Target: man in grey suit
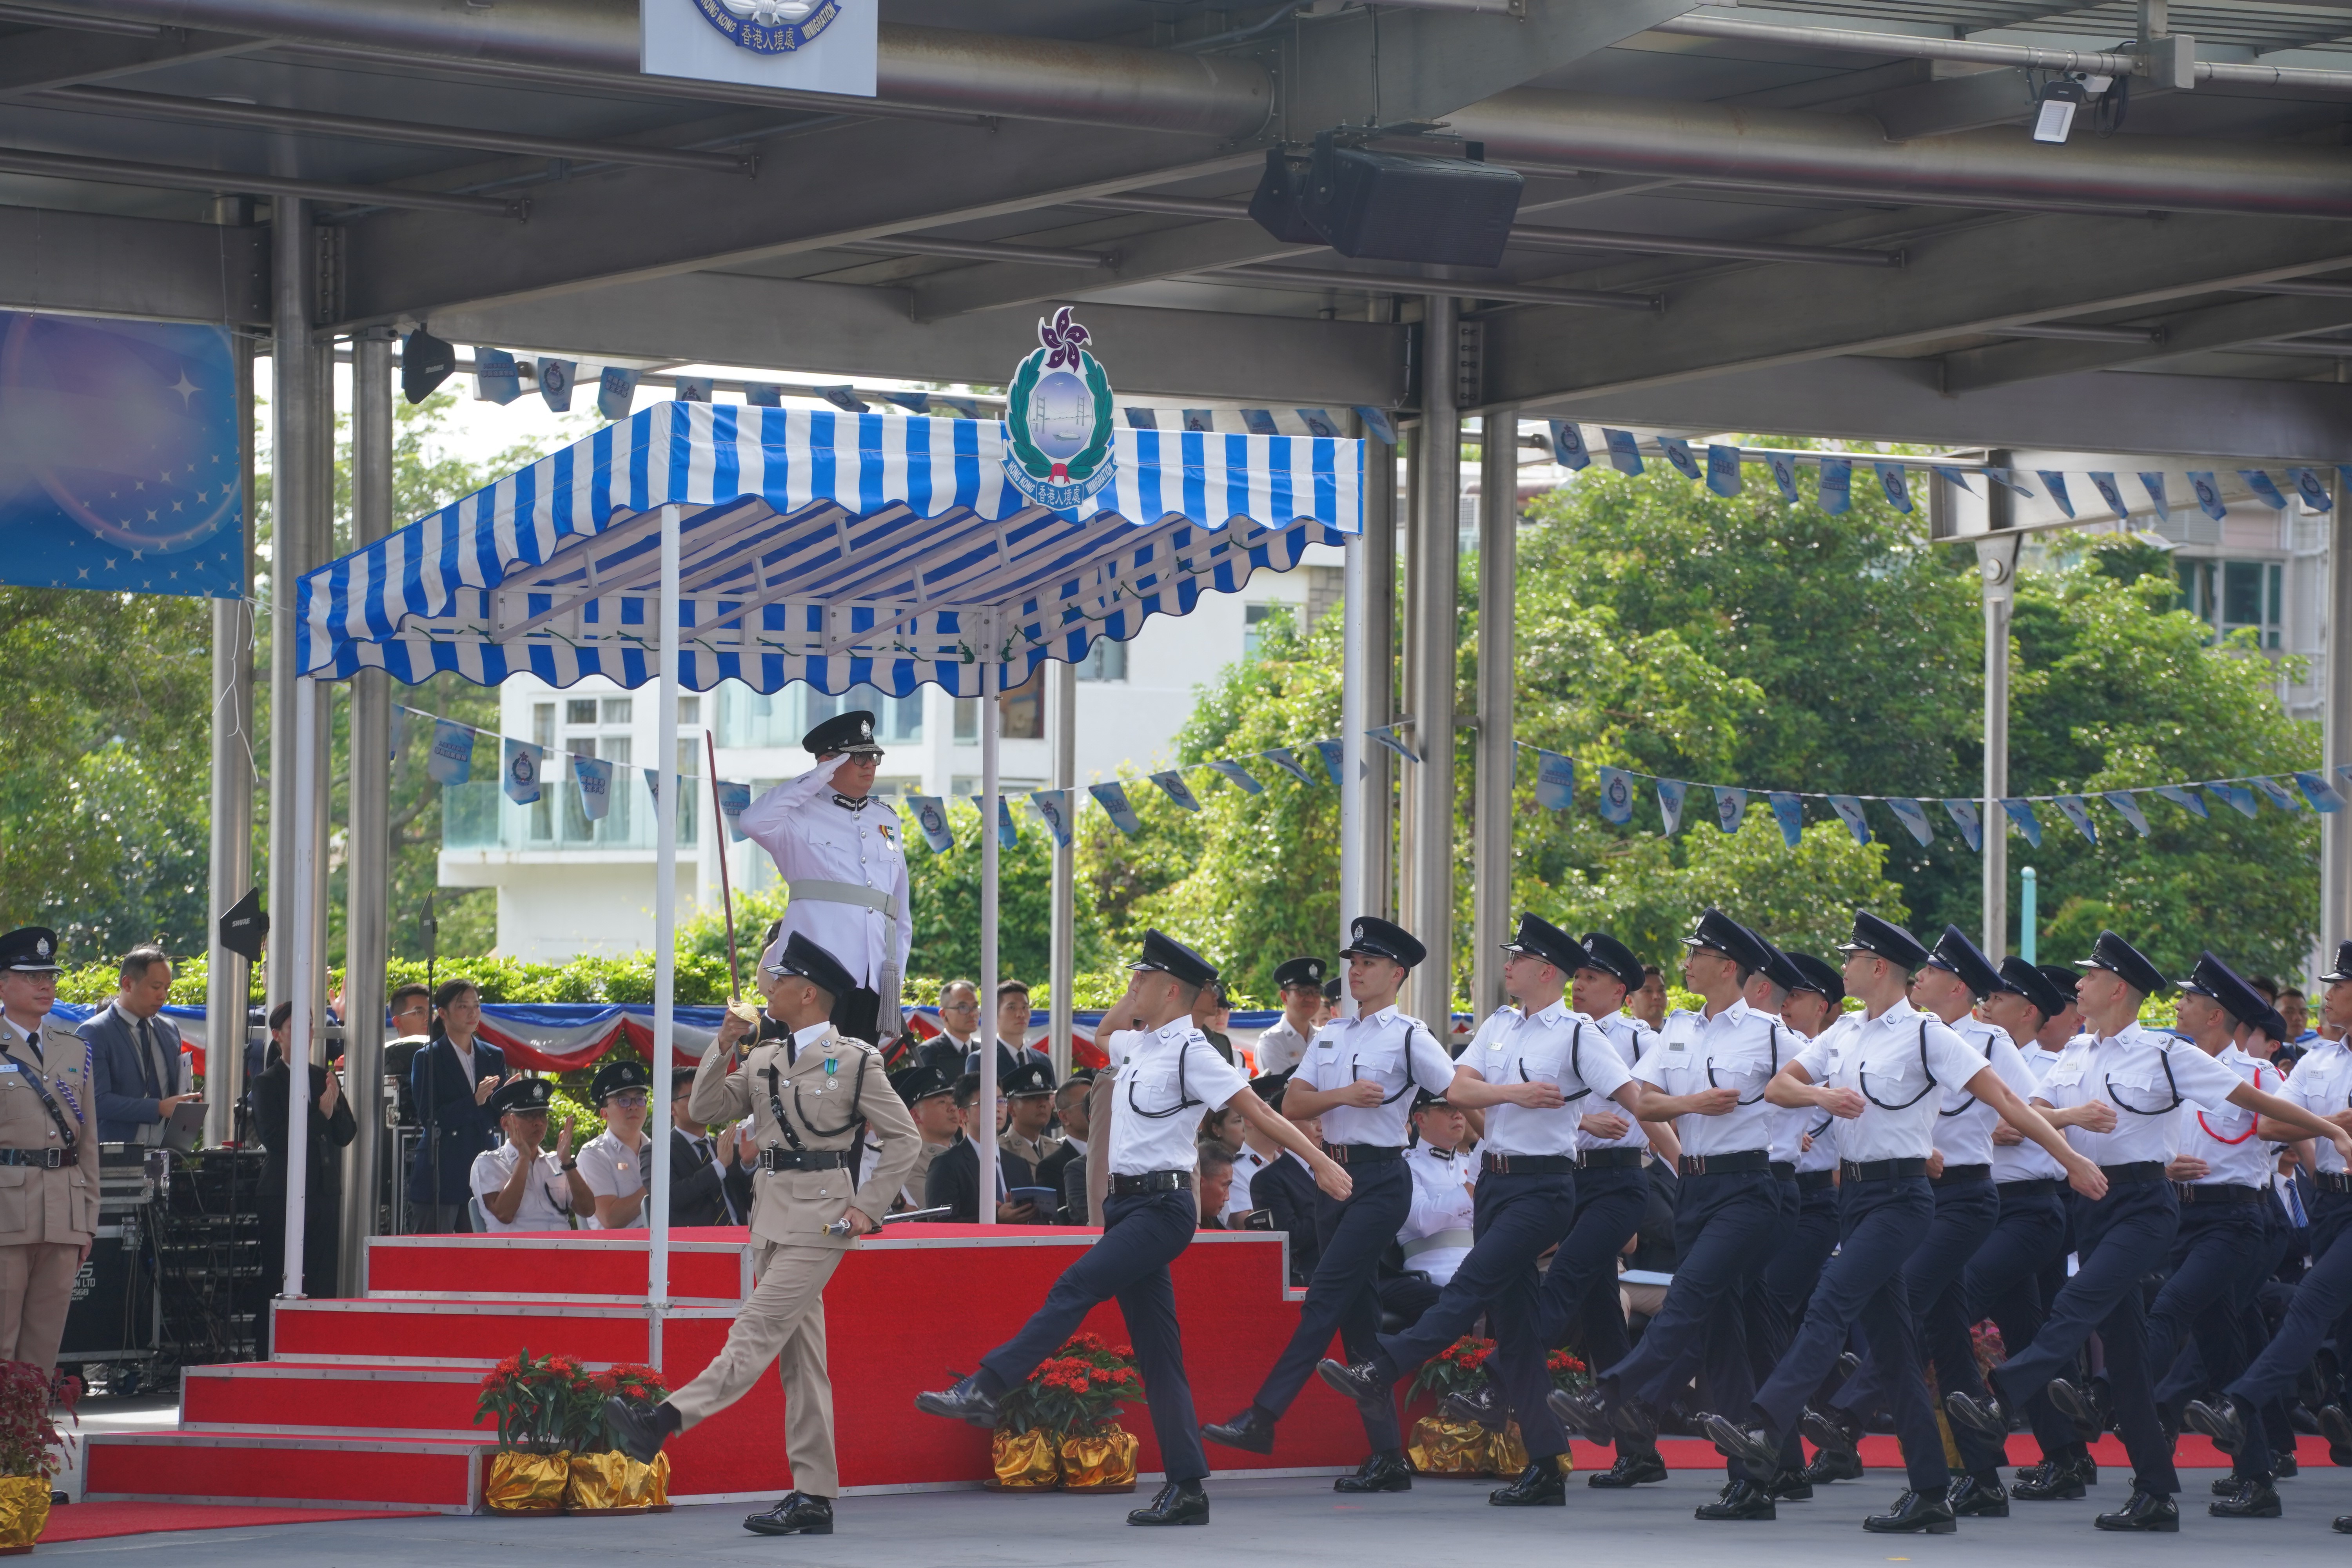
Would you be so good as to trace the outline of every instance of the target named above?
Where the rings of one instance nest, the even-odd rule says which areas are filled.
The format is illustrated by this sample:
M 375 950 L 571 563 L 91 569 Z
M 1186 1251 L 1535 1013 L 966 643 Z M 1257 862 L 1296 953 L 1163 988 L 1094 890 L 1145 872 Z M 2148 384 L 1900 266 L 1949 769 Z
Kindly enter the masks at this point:
M 194 1068 L 184 1054 L 179 1029 L 161 1014 L 172 984 L 172 964 L 159 946 L 141 945 L 125 953 L 120 964 L 118 996 L 81 1025 L 79 1033 L 90 1044 L 95 1065 L 96 1103 L 100 1142 L 161 1145 L 171 1113 L 184 1100 L 194 1100 Z

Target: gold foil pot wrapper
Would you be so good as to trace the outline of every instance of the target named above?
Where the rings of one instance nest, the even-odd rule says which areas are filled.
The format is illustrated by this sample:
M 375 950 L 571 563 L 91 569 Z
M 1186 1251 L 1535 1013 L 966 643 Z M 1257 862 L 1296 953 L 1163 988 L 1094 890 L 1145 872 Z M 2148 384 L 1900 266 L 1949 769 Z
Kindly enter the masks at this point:
M 996 1486 L 1001 1489 L 1051 1489 L 1059 1480 L 1059 1461 L 1053 1435 L 1039 1429 L 1018 1434 L 999 1429 L 992 1436 L 992 1459 Z
M 1139 1439 L 1116 1425 L 1097 1432 L 1071 1434 L 1064 1438 L 1060 1449 L 1064 1489 L 1069 1490 L 1129 1489 L 1136 1483 Z
M 542 1455 L 502 1450 L 492 1454 L 484 1486 L 484 1501 L 493 1510 L 509 1512 L 555 1512 L 562 1509 L 571 1479 L 571 1456 L 567 1453 Z
M 1457 1422 L 1432 1415 L 1416 1420 L 1406 1455 L 1416 1472 L 1423 1475 L 1473 1477 L 1488 1473 L 1494 1436 L 1475 1422 Z
M 51 1506 L 51 1483 L 45 1476 L 0 1478 L 0 1549 L 11 1552 L 29 1551 L 46 1527 Z
M 625 1453 L 615 1452 L 572 1456 L 569 1468 L 569 1485 L 564 1505 L 572 1511 L 635 1510 L 667 1504 L 667 1454 L 658 1454 L 653 1465 L 642 1464 Z

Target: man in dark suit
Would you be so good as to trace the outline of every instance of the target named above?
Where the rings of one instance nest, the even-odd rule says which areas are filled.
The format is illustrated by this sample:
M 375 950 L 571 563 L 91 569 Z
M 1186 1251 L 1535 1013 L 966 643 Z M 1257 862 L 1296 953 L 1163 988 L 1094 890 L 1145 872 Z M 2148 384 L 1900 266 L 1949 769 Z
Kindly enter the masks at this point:
M 963 1124 L 957 1140 L 932 1160 L 925 1183 L 925 1207 L 947 1207 L 950 1212 L 941 1218 L 946 1223 L 977 1223 L 982 1195 L 982 1169 L 973 1135 L 984 1126 L 992 1130 L 993 1116 L 978 1108 L 979 1079 L 977 1073 L 966 1073 L 955 1085 L 954 1100 Z M 1003 1196 L 1012 1186 L 1027 1184 L 1034 1179 L 1029 1163 L 998 1150 L 995 1158 L 998 1173 L 992 1178 L 989 1198 L 994 1203 L 998 1224 L 1037 1224 L 1048 1221 L 1033 1204 L 1006 1202 Z
M 91 1045 L 100 1142 L 163 1143 L 168 1118 L 184 1100 L 193 1099 L 194 1068 L 184 1054 L 179 1029 L 161 1014 L 172 983 L 171 963 L 159 946 L 146 945 L 132 948 L 121 961 L 118 996 L 85 1021 L 78 1032 Z
M 690 1115 L 687 1105 L 695 1081 L 690 1074 L 674 1077 L 670 1221 L 673 1226 L 711 1226 L 744 1225 L 744 1212 L 737 1208 L 727 1179 L 733 1170 L 737 1141 L 731 1125 L 714 1137 Z
M 416 1053 L 411 1067 L 411 1099 L 425 1131 L 410 1169 L 407 1194 L 413 1212 L 412 1230 L 421 1234 L 449 1234 L 464 1229 L 470 1173 L 475 1157 L 489 1150 L 499 1121 L 488 1107 L 489 1099 L 507 1074 L 502 1050 L 477 1036 L 482 1011 L 478 991 L 468 980 L 445 981 L 433 998 L 440 1026 L 429 1046 Z
M 1078 1068 L 1056 1089 L 1054 1101 L 1065 1136 L 1036 1167 L 1036 1184 L 1066 1194 L 1066 1174 L 1072 1164 L 1085 1157 L 1089 1129 L 1087 1103 L 1093 1079 L 1092 1069 Z M 1066 1205 L 1054 1216 L 1060 1224 L 1082 1224 L 1084 1220 L 1073 1216 Z

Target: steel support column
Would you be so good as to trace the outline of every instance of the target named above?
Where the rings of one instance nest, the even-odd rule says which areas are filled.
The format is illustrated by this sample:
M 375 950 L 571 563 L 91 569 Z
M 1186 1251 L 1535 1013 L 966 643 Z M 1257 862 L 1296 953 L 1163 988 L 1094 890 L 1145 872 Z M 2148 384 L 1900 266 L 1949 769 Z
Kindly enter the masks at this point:
M 2325 706 L 2323 713 L 2323 755 L 2327 779 L 2341 785 L 2344 776 L 2336 770 L 2352 762 L 2352 514 L 2340 477 L 2330 482 L 2335 505 L 2328 563 L 2328 611 L 2324 629 Z M 2347 827 L 2346 813 L 2322 814 L 2322 892 L 2319 928 L 2322 954 L 2332 960 L 2337 943 L 2352 936 L 2352 827 Z
M 1458 302 L 1453 296 L 1432 295 L 1425 300 L 1422 339 L 1421 420 L 1416 571 L 1408 584 L 1415 654 L 1413 701 L 1414 731 L 1423 758 L 1414 791 L 1412 909 L 1406 925 L 1427 948 L 1429 956 L 1413 976 L 1413 1010 L 1445 1038 L 1453 997 L 1454 831 L 1454 750 L 1460 468 L 1460 426 L 1454 376 Z
M 1476 667 L 1477 719 L 1474 820 L 1474 885 L 1471 1013 L 1478 1016 L 1504 1005 L 1500 946 L 1509 936 L 1512 921 L 1513 786 L 1516 753 L 1513 707 L 1515 688 L 1517 422 L 1513 408 L 1487 409 L 1482 422 Z
M 383 1059 L 388 952 L 390 728 L 391 697 L 385 672 L 369 668 L 350 681 L 348 830 L 346 853 L 345 1089 L 358 1130 L 344 1156 L 339 1293 L 354 1298 L 361 1291 L 366 1239 L 376 1232 L 380 1149 L 383 1140 Z M 352 547 L 359 548 L 386 537 L 392 530 L 394 418 L 391 329 L 370 329 L 356 340 L 352 380 Z
M 1049 971 L 1049 1052 L 1057 1083 L 1066 1079 L 1071 1065 L 1075 954 L 1075 844 L 1055 846 L 1053 858 Z M 1050 787 L 1060 791 L 1075 786 L 1076 667 L 1065 659 L 1047 662 L 1046 686 L 1051 700 L 1052 760 Z M 1074 820 L 1076 814 L 1073 805 L 1065 820 Z
M 1397 448 L 1366 436 L 1364 533 L 1359 551 L 1360 571 L 1348 581 L 1348 593 L 1357 594 L 1360 578 L 1363 706 L 1368 726 L 1385 726 L 1397 721 L 1395 602 L 1397 584 Z M 1361 850 L 1360 907 L 1352 912 L 1389 918 L 1394 914 L 1394 851 L 1396 823 L 1394 754 L 1383 746 L 1366 750 L 1359 829 Z
M 266 952 L 266 996 L 271 1005 L 290 996 L 291 952 L 300 931 L 291 922 L 295 908 L 295 698 L 296 639 L 292 582 L 309 565 L 310 521 L 319 506 L 313 456 L 317 359 L 308 349 L 314 311 L 317 258 L 307 206 L 298 198 L 281 198 L 274 206 L 272 227 L 273 311 L 272 478 L 270 582 L 270 671 L 268 904 L 277 931 Z
M 2000 804 L 2009 788 L 2010 630 L 2019 539 L 2013 536 L 1979 543 L 1984 619 L 1984 705 L 1980 942 L 1986 952 L 1998 956 L 2010 951 L 2008 904 L 2008 817 Z M 1990 485 L 1989 526 L 1997 533 L 2011 527 L 2013 510 L 2009 491 Z M 1996 451 L 1989 458 L 1995 465 L 2007 466 L 2011 454 Z
M 205 1030 L 206 1145 L 218 1147 L 234 1137 L 234 1106 L 242 1098 L 245 1031 L 250 964 L 219 942 L 219 921 L 253 886 L 252 833 L 256 779 L 253 734 L 255 623 L 252 593 L 254 524 L 254 357 L 252 338 L 240 335 L 234 340 L 240 440 L 239 476 L 244 494 L 245 554 L 238 597 L 213 601 L 211 839 Z

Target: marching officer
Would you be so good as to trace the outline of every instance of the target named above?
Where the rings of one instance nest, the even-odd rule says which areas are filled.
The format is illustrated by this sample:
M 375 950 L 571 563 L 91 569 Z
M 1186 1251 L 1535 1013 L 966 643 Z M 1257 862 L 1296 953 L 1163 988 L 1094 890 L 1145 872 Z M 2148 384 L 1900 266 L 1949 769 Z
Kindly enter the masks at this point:
M 27 1362 L 53 1374 L 77 1275 L 96 1235 L 99 1204 L 98 1137 L 90 1121 L 95 1093 L 90 1045 L 51 1015 L 58 972 L 57 935 L 47 928 L 26 927 L 0 936 L 0 1163 L 25 1168 L 23 1185 L 0 1188 L 0 1359 Z
M 739 1061 L 736 1048 L 754 1029 L 730 1010 L 697 1070 L 688 1114 L 708 1124 L 751 1117 L 761 1158 L 750 1227 L 757 1281 L 716 1360 L 646 1415 L 614 1398 L 605 1413 L 631 1456 L 649 1464 L 667 1437 L 735 1403 L 778 1360 L 786 1400 L 785 1448 L 796 1489 L 769 1510 L 745 1519 L 746 1529 L 761 1534 L 831 1534 L 838 1483 L 822 1289 L 856 1237 L 875 1233 L 914 1163 L 921 1135 L 888 1082 L 880 1053 L 865 1041 L 844 1037 L 830 1018 L 857 980 L 830 953 L 800 931 L 792 931 L 761 955 L 760 979 L 769 1019 L 790 1032 L 781 1039 L 760 1038 Z M 854 1190 L 861 1122 L 881 1134 L 881 1154 Z
M 1783 1204 L 1789 1204 L 1789 1233 L 1764 1266 L 1759 1281 L 1763 1294 L 1784 1317 L 1786 1342 L 1791 1342 L 1823 1268 L 1839 1242 L 1837 1118 L 1825 1111 L 1804 1110 Z M 1795 974 L 1783 1008 L 1783 1021 L 1808 1044 L 1841 1017 L 1846 993 L 1840 970 L 1809 952 L 1790 952 L 1783 955 Z M 1795 1479 L 1806 1488 L 1862 1478 L 1864 1470 L 1857 1453 L 1822 1447 Z
M 1299 1064 L 1318 1026 L 1316 1021 L 1322 1010 L 1326 963 L 1318 957 L 1297 957 L 1277 966 L 1274 974 L 1282 1006 L 1282 1016 L 1260 1036 L 1255 1049 L 1255 1063 L 1259 1075 L 1286 1074 Z
M 801 933 L 834 957 L 852 977 L 852 989 L 837 999 L 836 1025 L 845 1037 L 888 1046 L 902 1030 L 899 989 L 912 939 L 910 897 L 902 827 L 894 808 L 871 794 L 883 749 L 875 740 L 873 713 L 858 709 L 839 714 L 810 729 L 802 744 L 817 761 L 809 772 L 768 791 L 740 812 L 738 829 L 770 853 L 789 887 L 788 908 L 769 941 Z

